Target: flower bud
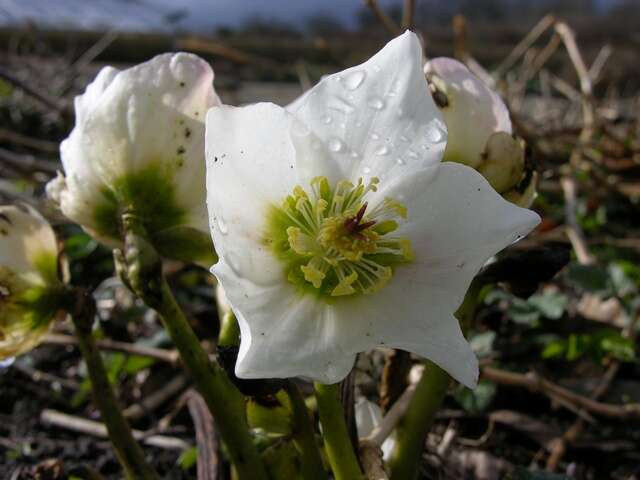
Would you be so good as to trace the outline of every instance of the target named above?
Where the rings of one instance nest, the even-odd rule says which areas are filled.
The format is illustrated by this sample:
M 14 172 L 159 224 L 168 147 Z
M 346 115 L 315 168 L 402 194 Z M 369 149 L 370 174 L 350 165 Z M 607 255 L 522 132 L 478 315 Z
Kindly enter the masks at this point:
M 212 262 L 213 250 L 210 240 L 205 195 L 204 117 L 208 109 L 221 103 L 213 88 L 213 72 L 208 64 L 197 56 L 185 53 L 160 55 L 149 61 L 121 72 L 109 66 L 103 68 L 84 93 L 75 99 L 76 124 L 70 135 L 61 143 L 61 155 L 65 173 L 47 185 L 47 192 L 67 217 L 83 226 L 88 232 L 108 245 L 121 247 L 123 239 L 122 215 L 128 211 L 143 219 L 145 229 L 154 247 L 164 256 L 186 261 Z
M 508 110 L 500 97 L 469 71 L 465 65 L 453 59 L 445 58 L 437 58 L 427 62 L 424 69 L 435 101 L 442 113 L 448 130 L 448 140 L 443 160 L 470 165 L 481 173 L 497 191 L 505 196 L 509 192 L 509 199 L 519 199 L 511 202 L 528 207 L 535 197 L 535 175 L 525 170 L 525 151 L 523 142 L 513 137 L 512 126 Z
M 58 250 L 54 232 L 46 220 L 30 207 L 24 206 L 0 206 L 0 360 L 18 355 L 35 347 L 47 332 L 52 321 L 63 316 L 61 305 L 63 286 L 58 273 Z

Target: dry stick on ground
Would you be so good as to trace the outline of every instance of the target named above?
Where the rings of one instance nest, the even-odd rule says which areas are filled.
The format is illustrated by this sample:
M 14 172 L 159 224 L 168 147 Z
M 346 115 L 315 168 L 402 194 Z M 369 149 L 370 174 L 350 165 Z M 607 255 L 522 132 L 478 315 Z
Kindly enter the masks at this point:
M 143 418 L 146 414 L 155 410 L 168 400 L 182 391 L 188 384 L 187 378 L 183 375 L 178 375 L 171 380 L 156 391 L 150 394 L 144 396 L 143 400 L 139 403 L 131 405 L 124 410 L 123 414 L 128 420 L 133 421 Z
M 0 128 L 0 141 L 12 143 L 24 147 L 44 152 L 57 154 L 59 151 L 59 143 L 53 142 L 46 140 L 30 137 L 8 129 Z
M 380 6 L 376 0 L 363 0 L 364 3 L 372 12 L 378 19 L 389 33 L 394 36 L 400 35 L 401 30 L 391 18 L 384 11 Z
M 16 170 L 26 173 L 32 173 L 35 171 L 40 171 L 52 175 L 56 175 L 59 166 L 57 162 L 41 159 L 38 158 L 32 155 L 24 154 L 19 154 L 0 147 L 0 162 L 4 163 Z
M 515 64 L 518 60 L 537 40 L 545 31 L 555 23 L 555 18 L 551 15 L 547 15 L 540 20 L 523 39 L 519 42 L 505 59 L 501 63 L 497 68 L 495 72 L 496 76 L 502 76 L 509 68 Z
M 179 356 L 177 351 L 143 346 L 124 342 L 115 341 L 107 339 L 96 340 L 98 348 L 102 350 L 115 351 L 124 353 L 152 358 L 175 366 L 179 364 Z M 50 334 L 44 339 L 43 343 L 58 345 L 73 346 L 77 345 L 77 340 L 74 336 L 59 334 Z
M 215 431 L 213 418 L 207 407 L 206 403 L 200 394 L 194 390 L 190 390 L 187 396 L 187 405 L 192 418 L 196 434 L 196 443 L 198 452 L 197 467 L 197 476 L 198 480 L 216 480 L 219 476 L 220 465 L 218 452 L 220 447 L 218 438 Z
M 101 438 L 108 438 L 107 430 L 104 424 L 94 421 L 70 415 L 50 409 L 46 409 L 41 412 L 40 419 L 43 423 L 73 431 Z M 176 450 L 184 450 L 192 446 L 180 438 L 158 435 L 147 435 L 144 431 L 132 430 L 134 438 L 149 446 L 153 446 L 158 448 Z
M 560 22 L 555 25 L 556 32 L 562 39 L 579 79 L 582 96 L 583 126 L 577 143 L 570 156 L 570 167 L 575 170 L 579 167 L 582 157 L 582 148 L 592 140 L 594 133 L 595 116 L 592 95 L 592 80 L 577 46 L 573 32 L 566 24 Z M 576 184 L 574 176 L 565 176 L 561 182 L 565 197 L 565 213 L 567 224 L 567 233 L 580 263 L 585 264 L 594 263 L 595 259 L 590 253 L 586 244 L 584 234 L 576 220 L 575 212 Z M 579 417 L 562 436 L 553 440 L 551 444 L 551 451 L 546 464 L 546 470 L 552 472 L 556 470 L 566 451 L 568 444 L 574 442 L 583 432 L 585 425 L 585 420 Z M 615 377 L 619 368 L 619 361 L 613 361 L 599 385 L 592 393 L 591 398 L 595 402 L 605 394 Z
M 3 68 L 0 68 L 0 78 L 11 84 L 50 109 L 60 113 L 69 113 L 70 109 L 69 106 L 63 105 L 55 99 L 52 98 L 40 92 L 35 88 L 29 85 L 14 75 Z
M 498 369 L 491 367 L 482 367 L 481 372 L 482 378 L 504 385 L 523 387 L 535 392 L 539 392 L 551 397 L 556 396 L 563 399 L 577 407 L 594 414 L 610 418 L 623 419 L 636 419 L 640 418 L 640 403 L 618 405 L 600 402 L 591 398 L 579 394 L 543 378 L 532 372 L 525 374 L 516 373 Z

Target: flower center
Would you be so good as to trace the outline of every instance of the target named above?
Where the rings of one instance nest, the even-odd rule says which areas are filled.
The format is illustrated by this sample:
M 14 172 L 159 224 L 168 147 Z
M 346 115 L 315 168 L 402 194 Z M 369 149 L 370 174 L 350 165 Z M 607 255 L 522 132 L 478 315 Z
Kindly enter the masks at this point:
M 407 218 L 407 208 L 389 197 L 374 208 L 370 208 L 365 199 L 368 193 L 376 191 L 378 180 L 374 176 L 366 186 L 361 178 L 355 186 L 349 181 L 340 181 L 333 189 L 326 177 L 316 177 L 310 183 L 310 193 L 299 186 L 295 187 L 291 195 L 287 196 L 279 208 L 274 208 L 265 241 L 273 246 L 276 254 L 286 265 L 285 271 L 289 281 L 306 291 L 311 290 L 324 297 L 334 297 L 373 293 L 379 290 L 392 278 L 395 266 L 409 262 L 412 258 L 411 246 L 409 240 L 393 235 L 401 220 Z

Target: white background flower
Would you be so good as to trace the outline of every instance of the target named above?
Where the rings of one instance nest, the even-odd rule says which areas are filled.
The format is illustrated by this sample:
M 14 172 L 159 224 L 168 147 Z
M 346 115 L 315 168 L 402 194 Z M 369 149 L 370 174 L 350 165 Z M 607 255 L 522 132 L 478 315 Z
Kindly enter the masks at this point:
M 238 319 L 242 337 L 236 372 L 242 378 L 305 376 L 328 384 L 341 380 L 352 367 L 356 353 L 382 344 L 411 351 L 433 360 L 461 382 L 472 387 L 477 382 L 478 364 L 453 315 L 472 279 L 486 259 L 530 231 L 540 219 L 535 213 L 514 206 L 503 200 L 476 171 L 459 164 L 440 162 L 446 143 L 446 131 L 439 112 L 430 95 L 423 72 L 420 43 L 413 33 L 404 33 L 364 64 L 327 77 L 285 110 L 273 104 L 259 104 L 241 108 L 225 107 L 213 109 L 207 115 L 207 191 L 213 239 L 221 259 L 212 270 L 221 282 Z M 264 238 L 269 209 L 281 204 L 297 184 L 308 188 L 311 178 L 325 175 L 332 184 L 340 180 L 380 179 L 377 192 L 370 192 L 366 199 L 372 211 L 388 197 L 401 201 L 408 209 L 408 216 L 395 233 L 410 240 L 416 259 L 397 268 L 387 285 L 374 294 L 355 295 L 331 302 L 298 292 Z
M 113 242 L 119 240 L 117 231 L 120 211 L 131 206 L 138 210 L 151 233 L 183 225 L 208 233 L 208 224 L 205 204 L 204 165 L 204 117 L 207 110 L 220 102 L 213 88 L 213 72 L 208 64 L 197 56 L 185 53 L 160 55 L 147 62 L 123 71 L 108 67 L 103 68 L 84 94 L 75 99 L 76 125 L 70 135 L 61 145 L 61 155 L 66 177 L 54 180 L 47 190 L 59 203 L 64 214 L 104 240 Z
M 0 359 L 19 354 L 35 346 L 47 330 L 53 315 L 41 325 L 31 325 L 25 314 L 29 310 L 19 303 L 23 294 L 30 289 L 56 287 L 60 285 L 58 274 L 58 248 L 54 233 L 50 225 L 38 212 L 27 206 L 0 206 Z
M 508 110 L 500 97 L 469 71 L 465 65 L 454 59 L 439 57 L 425 63 L 424 71 L 435 87 L 445 94 L 448 103 L 440 107 L 449 133 L 449 138 L 444 159 L 465 164 L 475 168 L 479 166 L 489 137 L 495 132 L 513 133 Z

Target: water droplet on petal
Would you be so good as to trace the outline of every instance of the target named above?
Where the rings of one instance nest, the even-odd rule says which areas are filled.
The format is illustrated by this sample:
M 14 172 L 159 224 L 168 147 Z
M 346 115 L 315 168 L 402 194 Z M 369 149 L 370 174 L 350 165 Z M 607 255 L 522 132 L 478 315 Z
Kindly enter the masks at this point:
M 430 128 L 427 130 L 427 134 L 426 134 L 428 141 L 435 143 L 436 143 L 442 140 L 443 136 L 441 130 L 436 127 L 437 128 Z
M 380 135 L 375 132 L 372 132 L 370 135 L 370 137 L 374 140 L 378 140 L 380 137 Z
M 406 136 L 402 135 L 404 136 L 400 136 L 400 140 L 404 142 L 409 142 L 409 140 Z
M 345 87 L 349 90 L 354 90 L 358 88 L 363 82 L 366 76 L 366 72 L 363 70 L 356 70 L 352 72 L 349 72 L 346 76 L 342 78 L 342 82 Z
M 396 163 L 399 165 L 404 165 L 406 164 L 405 160 L 399 157 L 396 159 Z
M 329 140 L 328 145 L 329 150 L 336 153 L 342 151 L 344 148 L 344 144 L 340 139 L 336 138 L 333 138 Z
M 409 157 L 414 159 L 418 158 L 418 154 L 414 151 L 412 150 L 408 150 L 407 155 Z
M 322 122 L 327 125 L 331 123 L 332 121 L 332 120 L 331 116 L 327 115 L 324 115 L 322 118 Z
M 376 64 L 377 65 L 373 65 L 373 67 L 374 71 L 379 72 L 381 71 L 381 67 L 380 66 Z
M 346 123 L 342 122 L 341 124 L 340 122 L 340 128 L 342 129 L 346 129 Z
M 397 116 L 400 118 L 404 116 L 404 110 L 400 108 L 396 111 Z
M 363 171 L 364 174 L 369 174 L 371 172 L 371 168 L 368 166 L 364 166 Z
M 381 145 L 376 149 L 374 153 L 379 156 L 384 156 L 389 154 L 390 153 L 390 149 L 385 145 Z
M 427 144 L 422 144 L 421 147 L 421 149 L 426 151 L 427 150 L 431 147 Z
M 216 222 L 219 230 L 221 234 L 226 235 L 228 232 L 228 228 L 224 220 L 221 216 L 217 216 L 219 217 L 216 217 Z
M 373 97 L 368 100 L 367 104 L 372 108 L 376 110 L 382 110 L 385 106 L 386 105 L 384 100 L 378 97 Z
M 356 159 L 360 157 L 360 156 L 356 151 L 352 151 L 350 154 L 351 158 L 352 158 Z

